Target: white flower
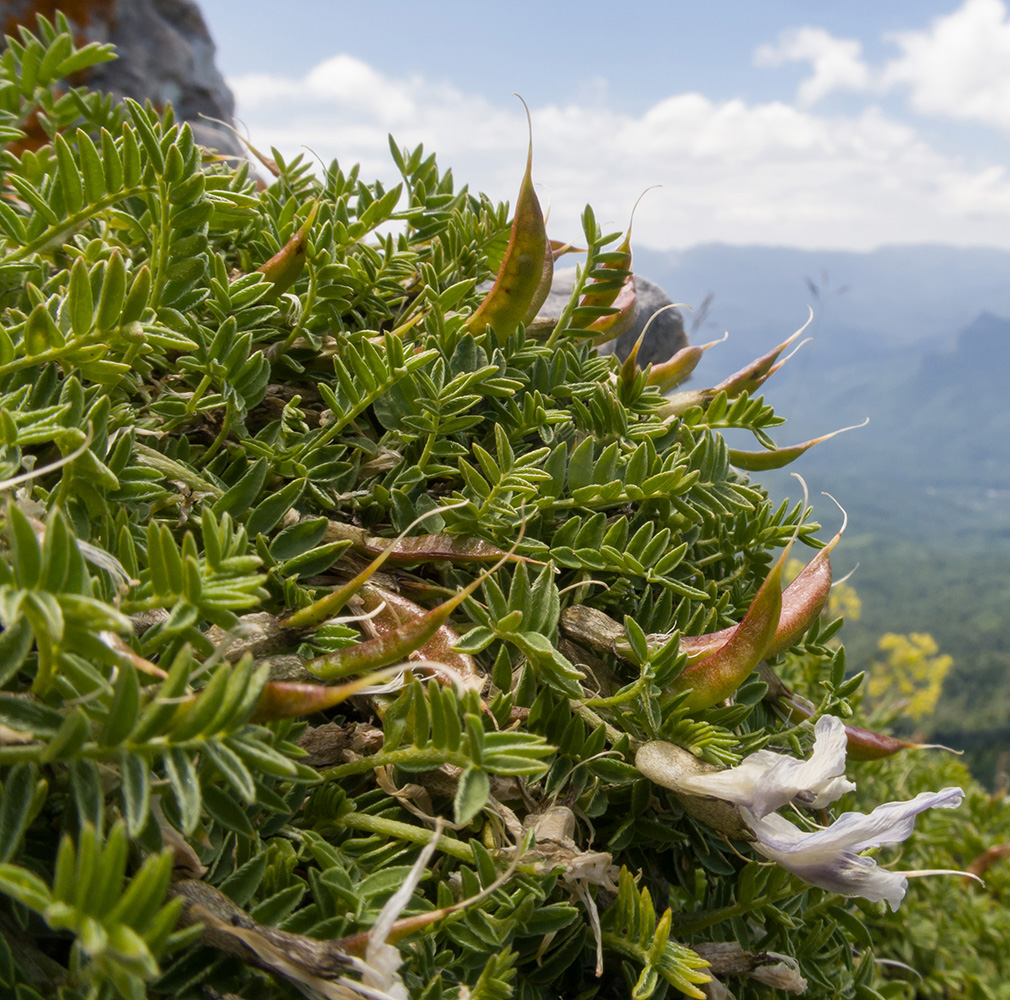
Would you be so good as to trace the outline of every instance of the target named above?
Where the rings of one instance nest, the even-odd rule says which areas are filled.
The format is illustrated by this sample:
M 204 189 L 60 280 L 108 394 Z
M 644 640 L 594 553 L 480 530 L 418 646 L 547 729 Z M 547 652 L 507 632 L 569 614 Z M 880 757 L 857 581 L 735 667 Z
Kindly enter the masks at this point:
M 918 814 L 930 808 L 956 808 L 965 796 L 960 788 L 950 787 L 934 793 L 925 792 L 906 802 L 891 802 L 880 805 L 868 814 L 849 812 L 842 814 L 829 828 L 806 833 L 776 813 L 762 817 L 745 807 L 740 811 L 757 837 L 755 848 L 763 854 L 808 883 L 827 890 L 850 895 L 857 895 L 872 901 L 886 900 L 893 911 L 897 909 L 906 891 L 908 875 L 927 873 L 895 872 L 880 868 L 873 859 L 861 856 L 858 852 L 873 847 L 902 842 L 911 834 Z
M 805 761 L 766 750 L 756 751 L 735 768 L 679 778 L 679 790 L 693 794 L 716 797 L 746 808 L 757 818 L 762 818 L 791 801 L 813 808 L 821 808 L 857 787 L 844 777 L 847 741 L 844 724 L 836 717 L 824 716 L 816 724 L 814 745 L 810 759 Z

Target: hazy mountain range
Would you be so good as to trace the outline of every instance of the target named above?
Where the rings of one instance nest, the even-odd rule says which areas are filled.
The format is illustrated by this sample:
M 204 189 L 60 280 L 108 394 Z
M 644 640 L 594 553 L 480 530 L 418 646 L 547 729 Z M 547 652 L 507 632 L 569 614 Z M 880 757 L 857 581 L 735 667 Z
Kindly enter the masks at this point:
M 870 418 L 869 425 L 815 447 L 792 467 L 809 477 L 811 488 L 844 491 L 851 512 L 872 518 L 865 530 L 907 530 L 907 514 L 934 510 L 938 535 L 955 536 L 969 523 L 1010 536 L 1010 251 L 936 246 L 887 247 L 867 254 L 710 245 L 672 253 L 638 252 L 635 266 L 679 301 L 698 305 L 711 293 L 711 305 L 690 339 L 702 343 L 729 331 L 729 339 L 708 351 L 694 379 L 696 385 L 714 383 L 783 339 L 815 313 L 806 334 L 813 338 L 765 385 L 765 394 L 789 423 L 773 432 L 779 444 L 793 444 Z M 685 311 L 688 329 L 694 317 Z

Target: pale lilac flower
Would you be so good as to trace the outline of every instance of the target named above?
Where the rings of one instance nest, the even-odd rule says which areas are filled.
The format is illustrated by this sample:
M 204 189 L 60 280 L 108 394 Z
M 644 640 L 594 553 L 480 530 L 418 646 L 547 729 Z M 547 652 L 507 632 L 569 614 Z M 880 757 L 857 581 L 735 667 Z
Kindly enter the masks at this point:
M 965 796 L 960 788 L 950 787 L 934 793 L 925 792 L 906 802 L 891 802 L 880 805 L 868 814 L 849 812 L 843 814 L 828 828 L 806 833 L 776 813 L 762 817 L 745 807 L 740 810 L 757 838 L 754 845 L 757 850 L 809 884 L 838 893 L 861 896 L 871 901 L 886 900 L 893 911 L 897 909 L 906 891 L 908 875 L 927 873 L 895 872 L 880 868 L 873 859 L 861 856 L 858 852 L 873 847 L 902 842 L 911 834 L 918 814 L 930 808 L 956 808 Z
M 823 716 L 816 724 L 814 745 L 810 758 L 805 761 L 767 750 L 760 750 L 752 754 L 736 767 L 716 772 L 680 777 L 678 789 L 692 794 L 716 797 L 746 808 L 759 819 L 766 816 L 790 801 L 813 808 L 821 808 L 857 787 L 844 777 L 847 742 L 844 724 L 835 716 Z

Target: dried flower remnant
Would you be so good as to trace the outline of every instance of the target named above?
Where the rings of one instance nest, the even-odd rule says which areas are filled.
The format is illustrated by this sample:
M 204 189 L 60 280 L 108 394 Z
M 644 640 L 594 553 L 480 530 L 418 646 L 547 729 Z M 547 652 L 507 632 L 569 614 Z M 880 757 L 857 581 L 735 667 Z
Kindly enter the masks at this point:
M 345 978 L 342 983 L 367 997 L 391 997 L 395 1000 L 407 1000 L 408 994 L 399 972 L 402 961 L 399 951 L 389 940 L 393 933 L 395 924 L 423 877 L 441 836 L 442 825 L 438 823 L 432 837 L 422 850 L 400 887 L 386 902 L 367 937 L 363 959 L 351 958 L 351 963 L 361 977 L 361 985 Z
M 806 991 L 807 981 L 801 974 L 796 958 L 773 952 L 746 952 L 737 941 L 722 942 L 701 942 L 692 945 L 693 950 L 710 963 L 707 971 L 714 977 L 747 976 L 774 988 L 798 994 Z M 720 983 L 714 990 L 708 988 L 713 984 L 706 984 L 703 988 L 709 997 L 732 998 L 733 994 L 715 978 L 712 983 Z

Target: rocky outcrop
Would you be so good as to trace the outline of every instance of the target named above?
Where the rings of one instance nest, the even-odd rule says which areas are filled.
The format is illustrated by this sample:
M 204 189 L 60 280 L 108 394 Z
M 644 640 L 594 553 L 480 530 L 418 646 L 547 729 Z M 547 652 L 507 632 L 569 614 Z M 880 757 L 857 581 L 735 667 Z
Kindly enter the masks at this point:
M 243 154 L 242 146 L 227 129 L 200 116 L 207 116 L 231 122 L 234 114 L 234 99 L 214 61 L 215 47 L 195 0 L 0 0 L 0 20 L 5 34 L 14 34 L 19 23 L 33 29 L 38 13 L 52 20 L 57 10 L 64 12 L 74 29 L 78 43 L 93 41 L 116 44 L 118 59 L 92 68 L 80 83 L 121 96 L 129 96 L 143 103 L 146 99 L 161 107 L 171 102 L 179 118 L 190 121 L 199 142 L 222 152 Z

